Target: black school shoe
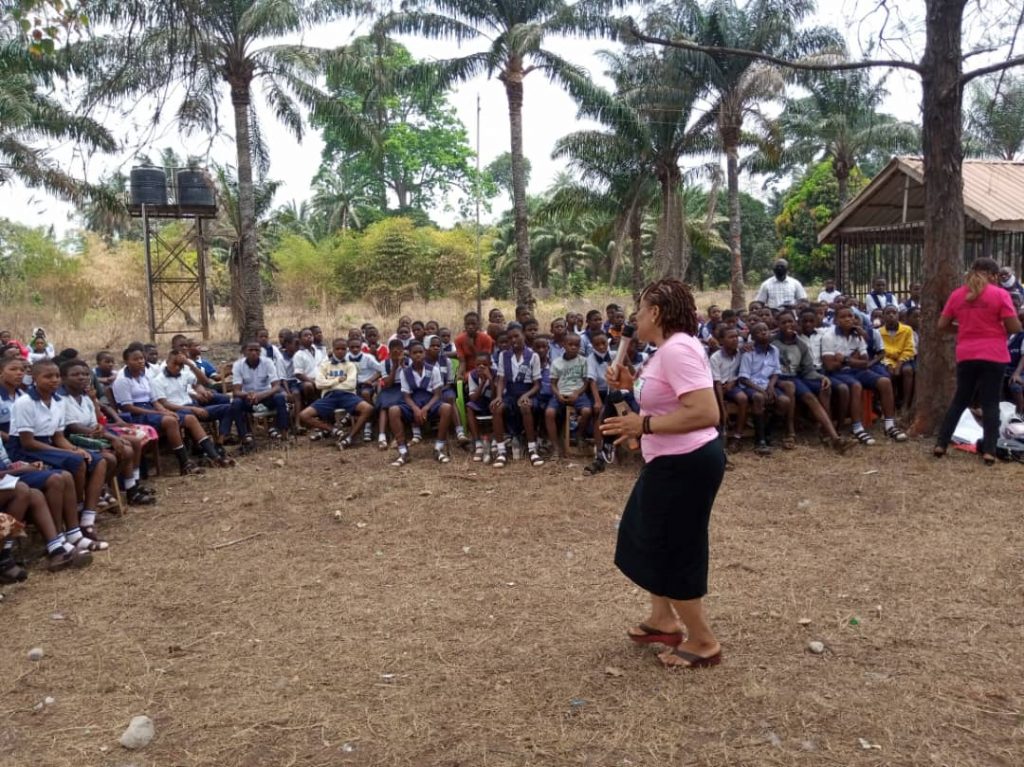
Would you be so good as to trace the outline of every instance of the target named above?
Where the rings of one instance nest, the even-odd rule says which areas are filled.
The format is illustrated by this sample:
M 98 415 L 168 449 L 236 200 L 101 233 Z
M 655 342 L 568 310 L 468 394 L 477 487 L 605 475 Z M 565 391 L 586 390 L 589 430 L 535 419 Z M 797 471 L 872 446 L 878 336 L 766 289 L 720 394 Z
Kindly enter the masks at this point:
M 135 486 L 125 493 L 128 504 L 134 506 L 147 506 L 156 504 L 155 495 L 146 493 Z
M 18 564 L 9 553 L 0 556 L 0 583 L 9 584 L 24 582 L 28 576 L 27 570 Z

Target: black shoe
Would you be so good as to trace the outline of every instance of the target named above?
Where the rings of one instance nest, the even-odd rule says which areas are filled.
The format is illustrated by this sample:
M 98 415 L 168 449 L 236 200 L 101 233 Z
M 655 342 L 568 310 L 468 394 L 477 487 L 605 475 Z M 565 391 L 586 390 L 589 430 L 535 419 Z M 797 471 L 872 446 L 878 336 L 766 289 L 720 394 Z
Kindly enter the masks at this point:
M 27 570 L 14 561 L 13 557 L 8 554 L 0 557 L 0 583 L 10 584 L 24 582 L 28 576 Z
M 136 486 L 127 491 L 126 497 L 129 505 L 138 506 L 147 506 L 156 504 L 156 499 L 153 495 L 147 494 L 142 491 Z

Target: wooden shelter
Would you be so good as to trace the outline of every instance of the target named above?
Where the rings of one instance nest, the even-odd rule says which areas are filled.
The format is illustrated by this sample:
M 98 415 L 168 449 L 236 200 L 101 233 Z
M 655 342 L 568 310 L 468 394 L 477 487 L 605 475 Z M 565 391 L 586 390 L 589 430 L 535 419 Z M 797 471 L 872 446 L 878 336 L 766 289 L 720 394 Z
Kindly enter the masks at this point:
M 886 277 L 893 292 L 904 297 L 910 284 L 921 280 L 924 216 L 923 162 L 920 157 L 895 157 L 869 184 L 846 205 L 818 235 L 818 242 L 836 245 L 835 272 L 838 287 L 846 294 L 864 298 L 876 276 Z M 964 268 L 975 258 L 984 255 L 1010 266 L 1020 276 L 1024 257 L 1024 162 L 971 159 L 963 161 L 963 189 L 965 216 Z

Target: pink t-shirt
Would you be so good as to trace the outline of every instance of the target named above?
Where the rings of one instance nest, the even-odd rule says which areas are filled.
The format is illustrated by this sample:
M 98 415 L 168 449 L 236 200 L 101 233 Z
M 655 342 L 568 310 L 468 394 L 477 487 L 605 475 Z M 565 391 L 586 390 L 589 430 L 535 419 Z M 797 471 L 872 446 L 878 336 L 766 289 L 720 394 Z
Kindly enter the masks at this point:
M 636 395 L 641 408 L 641 415 L 665 415 L 678 409 L 680 396 L 692 391 L 713 388 L 712 374 L 706 353 L 697 339 L 683 332 L 677 332 L 668 338 L 644 366 L 636 385 Z M 685 433 L 644 435 L 641 440 L 642 455 L 647 462 L 661 456 L 693 452 L 719 436 L 714 426 Z
M 968 287 L 964 285 L 954 290 L 947 301 L 941 315 L 955 319 L 958 325 L 956 349 L 956 361 L 979 360 L 1008 363 L 1010 359 L 1007 343 L 1007 334 L 1002 319 L 1017 316 L 1009 292 L 998 286 L 989 284 L 974 302 L 967 300 Z

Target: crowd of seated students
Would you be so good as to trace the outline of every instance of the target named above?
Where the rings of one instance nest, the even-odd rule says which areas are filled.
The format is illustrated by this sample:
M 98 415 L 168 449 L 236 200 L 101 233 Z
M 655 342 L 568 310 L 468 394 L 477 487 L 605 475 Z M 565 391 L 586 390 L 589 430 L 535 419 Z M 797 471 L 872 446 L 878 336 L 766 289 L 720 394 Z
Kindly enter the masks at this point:
M 154 504 L 157 492 L 146 484 L 146 444 L 161 439 L 174 455 L 181 475 L 199 475 L 209 468 L 235 465 L 225 446 L 239 444 L 238 457 L 254 450 L 253 416 L 266 421 L 269 440 L 306 437 L 346 450 L 375 441 L 382 451 L 395 450 L 391 466 L 404 466 L 429 429 L 434 431 L 430 453 L 436 463 L 450 463 L 449 434 L 477 461 L 499 470 L 520 453 L 535 467 L 561 455 L 565 430 L 578 446 L 591 441 L 601 421 L 619 408 L 639 409 L 632 391 L 610 391 L 604 374 L 625 343 L 622 361 L 635 375 L 656 350 L 630 337 L 625 309 L 612 303 L 604 311 L 570 312 L 549 322 L 545 331 L 525 307 L 517 307 L 514 322 L 493 308 L 485 318 L 468 311 L 457 334 L 435 322 L 402 317 L 390 335 L 367 323 L 327 343 L 319 326 L 280 330 L 275 344 L 265 329 L 244 345 L 230 370 L 218 371 L 195 340 L 175 335 L 165 357 L 155 344 L 130 343 L 119 355 L 101 350 L 91 365 L 73 348 L 56 353 L 43 328 L 34 329 L 26 345 L 0 330 L 0 510 L 20 521 L 30 520 L 44 537 L 51 570 L 83 566 L 109 545 L 97 531 L 97 512 L 113 502 L 116 488 L 131 505 Z M 921 287 L 915 284 L 901 303 L 879 277 L 864 302 L 843 295 L 830 280 L 817 299 L 771 310 L 755 300 L 743 312 L 709 307 L 698 332 L 707 350 L 722 416 L 721 431 L 731 453 L 743 449 L 747 424 L 752 421 L 756 454 L 771 454 L 773 423 L 782 425 L 781 447 L 792 449 L 800 411 L 815 423 L 823 443 L 843 454 L 855 444 L 876 445 L 876 435 L 866 426 L 864 389 L 872 392 L 885 437 L 900 443 L 907 439 L 895 418 L 913 402 Z M 1008 339 L 1012 360 L 1006 375 L 1007 393 L 1024 412 L 1024 332 Z M 600 472 L 616 458 L 613 441 L 597 438 L 588 474 Z M 0 583 L 23 579 L 26 571 L 12 559 L 10 539 L 0 552 Z M 1020 308 L 1023 289 L 1013 296 Z

